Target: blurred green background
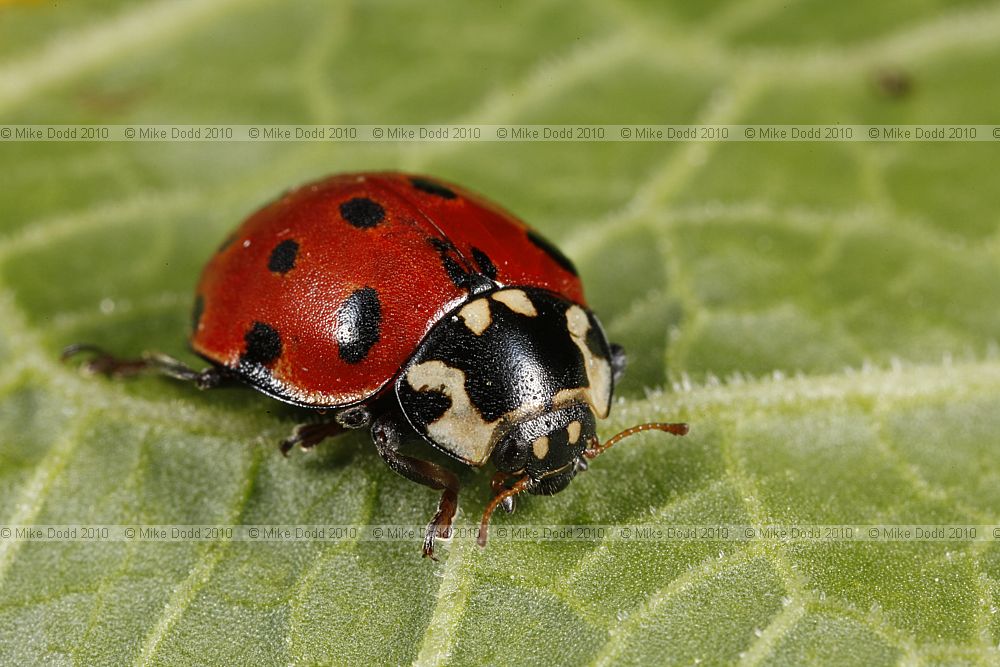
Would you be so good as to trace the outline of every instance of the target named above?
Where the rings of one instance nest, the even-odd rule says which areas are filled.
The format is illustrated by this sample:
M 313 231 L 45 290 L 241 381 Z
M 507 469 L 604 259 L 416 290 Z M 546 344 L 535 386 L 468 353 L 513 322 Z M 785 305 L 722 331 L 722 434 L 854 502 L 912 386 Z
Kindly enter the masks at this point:
M 642 435 L 605 456 L 562 495 L 527 499 L 505 523 L 990 523 L 1000 521 L 1000 361 L 1000 244 L 996 146 L 989 143 L 1 143 L 0 148 L 0 506 L 3 524 L 128 523 L 424 523 L 437 496 L 390 473 L 361 435 L 285 461 L 273 449 L 301 415 L 245 391 L 204 394 L 161 380 L 116 383 L 84 378 L 55 360 L 63 344 L 88 339 L 128 354 L 153 348 L 184 356 L 192 287 L 204 260 L 240 218 L 288 187 L 332 172 L 392 168 L 426 172 L 486 193 L 556 240 L 580 267 L 591 302 L 613 338 L 630 350 L 631 366 L 606 433 L 639 420 L 684 419 L 693 425 L 685 441 Z M 446 3 L 193 0 L 90 2 L 0 3 L 0 123 L 992 123 L 1000 106 L 1000 5 L 980 2 L 560 2 Z M 441 563 L 420 560 L 417 543 L 27 543 L 0 541 L 0 661 L 9 664 L 371 663 L 470 664 L 994 664 L 1000 660 L 1000 547 L 991 541 L 928 543 L 493 542 L 486 551 L 459 539 L 441 549 Z M 489 497 L 487 472 L 467 470 L 461 520 L 474 522 Z

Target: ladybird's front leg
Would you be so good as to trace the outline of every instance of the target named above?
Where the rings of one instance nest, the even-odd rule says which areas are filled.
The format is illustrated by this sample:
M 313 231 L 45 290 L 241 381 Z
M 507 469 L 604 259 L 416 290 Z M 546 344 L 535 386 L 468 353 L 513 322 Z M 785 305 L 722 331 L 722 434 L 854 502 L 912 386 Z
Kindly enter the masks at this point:
M 507 489 L 506 482 L 517 477 L 513 474 L 502 471 L 497 471 L 491 480 L 491 491 L 495 497 Z M 515 509 L 515 496 L 509 496 L 501 502 L 500 507 L 508 514 L 513 513 Z
M 159 352 L 145 352 L 138 358 L 123 358 L 112 355 L 98 346 L 87 344 L 74 344 L 63 349 L 60 359 L 64 361 L 79 354 L 88 354 L 93 355 L 81 366 L 88 372 L 116 378 L 127 377 L 147 372 L 157 373 L 179 380 L 193 382 L 199 389 L 211 389 L 221 385 L 231 377 L 224 368 L 212 367 L 200 371 L 194 370 L 179 360 Z
M 436 538 L 450 538 L 452 522 L 457 509 L 460 484 L 456 476 L 450 471 L 439 465 L 399 453 L 399 447 L 402 441 L 401 428 L 397 420 L 387 414 L 376 419 L 371 428 L 372 438 L 379 454 L 391 469 L 407 479 L 443 492 L 436 512 L 426 529 L 423 544 L 423 556 L 437 560 L 434 556 L 434 543 Z

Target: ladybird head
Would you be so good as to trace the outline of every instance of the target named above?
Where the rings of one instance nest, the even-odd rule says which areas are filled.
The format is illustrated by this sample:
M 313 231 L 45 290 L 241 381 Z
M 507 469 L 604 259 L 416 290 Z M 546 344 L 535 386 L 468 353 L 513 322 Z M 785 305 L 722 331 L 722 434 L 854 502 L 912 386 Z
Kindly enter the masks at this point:
M 558 467 L 537 465 L 532 469 L 525 463 L 521 475 L 513 485 L 508 488 L 495 488 L 498 492 L 485 510 L 481 521 L 478 542 L 481 546 L 485 546 L 489 521 L 496 508 L 504 504 L 509 510 L 514 496 L 525 491 L 536 494 L 551 495 L 565 488 L 577 473 L 588 468 L 587 460 L 595 458 L 624 438 L 646 430 L 658 430 L 677 435 L 685 435 L 688 431 L 688 425 L 684 423 L 645 423 L 630 427 L 601 443 L 598 439 L 594 427 L 594 422 L 591 415 L 590 430 L 581 445 L 570 448 L 569 461 Z M 510 472 L 500 468 L 501 477 Z M 510 445 L 516 450 L 523 449 L 523 446 Z M 554 417 L 557 413 L 545 417 Z M 559 431 L 550 431 L 553 435 Z M 502 461 L 496 461 L 499 467 Z
M 564 489 L 579 471 L 586 469 L 584 454 L 588 444 L 596 439 L 596 419 L 589 405 L 582 403 L 574 403 L 565 407 L 523 420 L 510 428 L 494 450 L 492 459 L 498 470 L 509 475 L 525 476 L 532 481 L 525 490 L 538 495 L 552 495 Z

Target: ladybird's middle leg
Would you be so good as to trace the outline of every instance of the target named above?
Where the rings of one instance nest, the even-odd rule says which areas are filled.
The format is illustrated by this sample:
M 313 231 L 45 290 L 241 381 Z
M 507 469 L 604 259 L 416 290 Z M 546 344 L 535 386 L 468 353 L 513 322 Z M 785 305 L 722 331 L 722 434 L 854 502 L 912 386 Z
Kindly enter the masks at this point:
M 338 411 L 333 421 L 314 423 L 304 423 L 296 426 L 291 436 L 280 443 L 279 448 L 283 455 L 287 456 L 290 450 L 296 445 L 305 450 L 311 449 L 328 437 L 335 437 L 347 431 L 367 427 L 371 421 L 371 414 L 365 405 L 357 405 Z
M 290 436 L 279 444 L 279 448 L 282 454 L 287 457 L 291 449 L 296 445 L 305 450 L 311 449 L 328 437 L 334 437 L 348 430 L 338 422 L 334 422 L 306 423 L 297 425 Z
M 381 457 L 393 471 L 410 480 L 437 490 L 443 491 L 435 514 L 426 529 L 423 544 L 423 556 L 434 558 L 434 542 L 437 537 L 446 538 L 451 535 L 451 526 L 458 504 L 459 481 L 453 473 L 442 466 L 420 459 L 401 454 L 398 450 L 402 440 L 400 425 L 391 415 L 383 415 L 372 424 L 371 432 L 373 441 Z

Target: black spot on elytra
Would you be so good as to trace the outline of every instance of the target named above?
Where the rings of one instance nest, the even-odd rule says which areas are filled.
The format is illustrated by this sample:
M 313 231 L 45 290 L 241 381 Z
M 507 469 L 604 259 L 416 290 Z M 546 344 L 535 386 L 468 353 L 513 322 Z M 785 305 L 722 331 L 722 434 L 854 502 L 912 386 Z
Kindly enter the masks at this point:
M 533 230 L 529 230 L 527 235 L 531 242 L 546 253 L 555 262 L 564 269 L 574 275 L 579 275 L 571 260 L 567 257 L 554 245 L 549 241 Z
M 246 348 L 240 361 L 266 366 L 276 360 L 282 353 L 282 341 L 277 331 L 269 325 L 259 322 L 254 322 L 253 326 L 245 335 Z
M 437 237 L 428 237 L 427 242 L 439 252 L 444 252 L 455 249 L 455 247 L 451 242 L 446 239 Z
M 450 280 L 459 288 L 465 288 L 468 281 L 468 275 L 464 268 L 451 256 L 446 254 L 442 254 L 441 258 L 443 266 Z
M 300 245 L 295 240 L 287 239 L 280 243 L 273 249 L 268 262 L 268 269 L 273 272 L 283 274 L 288 272 L 294 267 Z
M 415 188 L 423 192 L 437 196 L 446 199 L 455 199 L 457 196 L 455 192 L 446 187 L 428 179 L 417 177 L 413 177 L 409 181 Z
M 460 256 L 457 249 L 452 242 L 446 239 L 437 237 L 431 237 L 426 240 L 439 254 L 444 269 L 452 283 L 457 287 L 464 289 L 468 286 L 469 280 L 469 273 L 465 267 L 455 258 Z
M 221 253 L 225 251 L 236 239 L 236 233 L 232 233 L 226 237 L 217 249 L 216 253 Z
M 453 284 L 460 289 L 465 289 L 474 294 L 479 294 L 494 289 L 496 285 L 493 281 L 496 277 L 497 273 L 496 267 L 481 250 L 473 248 L 472 253 L 474 259 L 479 266 L 480 272 L 476 272 L 466 265 L 468 261 L 463 257 L 452 242 L 446 239 L 435 237 L 431 237 L 426 240 L 439 254 L 444 270 Z
M 497 268 L 486 254 L 478 248 L 473 247 L 471 252 L 474 260 L 483 274 L 492 280 L 497 278 Z
M 490 291 L 497 286 L 490 277 L 481 273 L 470 272 L 449 255 L 442 255 L 442 263 L 449 278 L 457 288 L 468 290 L 473 295 L 477 295 Z
M 359 197 L 348 200 L 340 205 L 340 212 L 345 221 L 357 228 L 365 229 L 374 227 L 384 220 L 385 212 L 383 207 L 373 200 L 363 197 Z
M 192 331 L 196 333 L 199 327 L 200 321 L 204 311 L 204 297 L 200 294 L 196 296 L 192 311 L 191 320 Z
M 338 352 L 341 359 L 348 363 L 355 364 L 365 359 L 371 349 L 380 339 L 380 329 L 382 321 L 382 308 L 376 289 L 369 287 L 365 287 L 354 291 L 341 305 L 337 310 L 335 336 L 338 346 Z

